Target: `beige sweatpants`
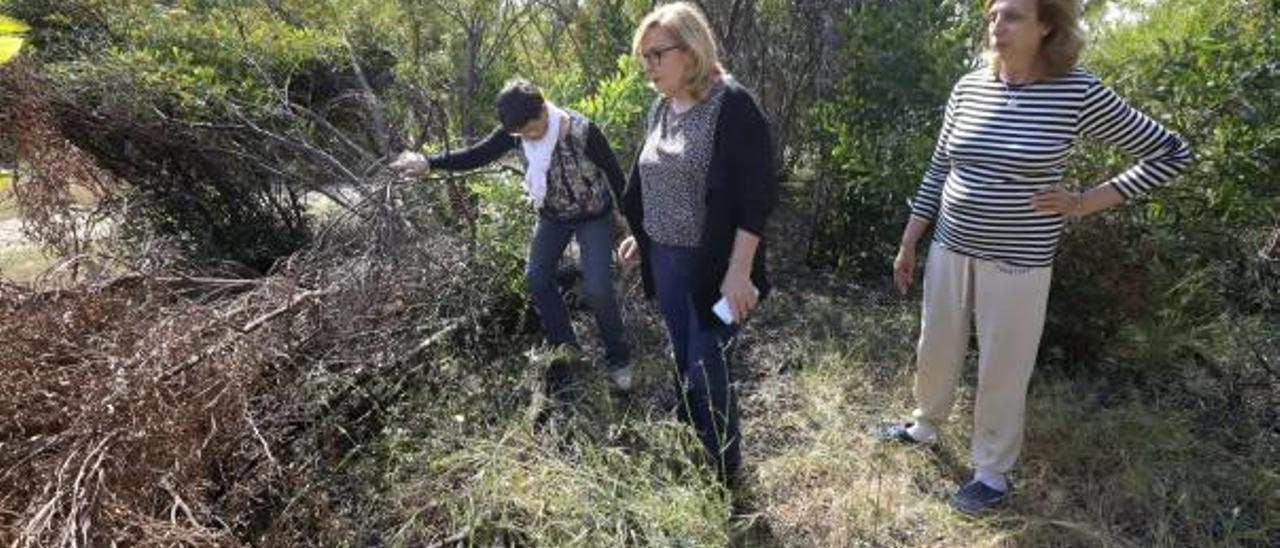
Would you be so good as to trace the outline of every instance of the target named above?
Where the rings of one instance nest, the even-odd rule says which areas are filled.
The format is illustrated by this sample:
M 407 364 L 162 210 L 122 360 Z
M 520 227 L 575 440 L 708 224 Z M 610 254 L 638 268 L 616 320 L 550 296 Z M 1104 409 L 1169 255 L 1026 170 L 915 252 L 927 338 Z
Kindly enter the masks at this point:
M 1017 460 L 1022 445 L 1026 394 L 1043 328 L 1052 267 L 1017 267 L 958 254 L 935 243 L 930 250 L 924 273 L 924 298 L 921 333 L 917 349 L 917 370 L 914 388 L 917 407 L 913 415 L 917 421 L 935 429 L 946 421 L 952 406 L 973 323 L 976 328 L 979 352 L 972 455 L 976 471 L 1000 474 L 1008 472 Z

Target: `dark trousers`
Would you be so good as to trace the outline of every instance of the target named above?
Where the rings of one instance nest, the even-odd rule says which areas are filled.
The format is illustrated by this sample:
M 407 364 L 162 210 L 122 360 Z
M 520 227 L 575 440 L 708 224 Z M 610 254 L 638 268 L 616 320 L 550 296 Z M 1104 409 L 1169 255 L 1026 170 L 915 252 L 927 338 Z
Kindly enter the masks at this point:
M 654 242 L 650 251 L 651 264 L 659 306 L 666 324 L 675 359 L 677 392 L 682 398 L 679 413 L 680 418 L 694 426 L 720 477 L 728 480 L 737 473 L 741 460 L 737 397 L 733 388 L 730 372 L 730 352 L 737 330 L 735 326 L 704 327 L 700 325 L 693 304 L 692 293 L 698 249 L 668 246 Z

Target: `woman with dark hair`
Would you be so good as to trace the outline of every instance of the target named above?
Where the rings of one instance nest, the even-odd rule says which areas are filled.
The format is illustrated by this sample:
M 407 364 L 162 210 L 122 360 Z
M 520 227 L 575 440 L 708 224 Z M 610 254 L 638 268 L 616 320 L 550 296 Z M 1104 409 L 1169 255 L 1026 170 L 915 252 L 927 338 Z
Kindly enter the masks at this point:
M 605 363 L 610 379 L 619 390 L 631 390 L 633 374 L 618 302 L 612 285 L 614 196 L 620 196 L 625 180 L 612 149 L 600 129 L 580 113 L 559 107 L 544 99 L 540 91 L 526 80 L 509 80 L 497 97 L 496 106 L 500 125 L 486 139 L 468 148 L 452 153 L 427 157 L 415 152 L 405 152 L 390 166 L 407 176 L 421 176 L 433 168 L 453 171 L 475 169 L 489 164 L 515 150 L 525 168 L 525 188 L 528 199 L 538 212 L 526 268 L 526 283 L 536 306 L 549 345 L 576 349 L 578 345 L 564 301 L 556 288 L 554 276 L 559 260 L 572 237 L 578 241 L 585 291 L 605 348 Z
M 1130 106 L 1092 74 L 1075 65 L 1083 44 L 1080 0 L 987 0 L 984 5 L 988 22 L 989 65 L 963 77 L 952 90 L 935 151 L 914 200 L 894 266 L 895 285 L 905 294 L 914 277 L 917 244 L 932 223 L 934 236 L 925 268 L 923 308 L 914 391 L 916 406 L 911 422 L 887 425 L 882 433 L 889 439 L 912 444 L 932 444 L 950 413 L 972 326 L 976 329 L 979 353 L 972 447 L 974 477 L 949 500 L 954 509 L 973 514 L 1001 505 L 1009 489 L 1006 475 L 1018 459 L 1023 439 L 1025 399 L 1044 324 L 1052 264 L 1065 222 L 1114 207 L 1176 177 L 1190 165 L 1190 151 L 1180 138 Z M 1080 192 L 1060 187 L 1067 160 L 1082 137 L 1114 144 L 1139 160 L 1122 174 Z

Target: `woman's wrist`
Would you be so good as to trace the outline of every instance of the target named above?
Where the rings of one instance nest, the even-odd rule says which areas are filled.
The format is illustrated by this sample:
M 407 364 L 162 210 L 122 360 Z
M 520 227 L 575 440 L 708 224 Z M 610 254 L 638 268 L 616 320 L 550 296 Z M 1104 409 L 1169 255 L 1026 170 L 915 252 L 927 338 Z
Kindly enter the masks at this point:
M 1112 183 L 1105 183 L 1084 191 L 1080 197 L 1080 205 L 1079 216 L 1083 217 L 1110 209 L 1124 203 L 1125 199 Z
M 914 250 L 926 232 L 927 228 L 927 223 L 913 216 L 908 222 L 903 232 L 900 242 L 900 249 L 907 249 Z
M 726 278 L 743 279 L 750 279 L 751 266 L 750 263 L 742 264 L 740 263 L 743 261 L 731 260 L 729 267 L 726 272 Z

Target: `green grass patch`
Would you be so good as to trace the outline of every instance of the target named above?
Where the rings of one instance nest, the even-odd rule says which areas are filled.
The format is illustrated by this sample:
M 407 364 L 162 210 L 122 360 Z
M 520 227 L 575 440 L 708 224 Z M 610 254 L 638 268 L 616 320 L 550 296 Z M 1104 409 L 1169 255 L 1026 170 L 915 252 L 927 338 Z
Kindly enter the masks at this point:
M 706 472 L 688 457 L 695 441 L 681 425 L 663 421 L 638 421 L 618 429 L 612 444 L 564 440 L 568 430 L 534 431 L 524 423 L 509 424 L 485 436 L 437 439 L 421 448 L 398 472 L 407 478 L 400 491 L 401 507 L 409 510 L 420 507 L 416 501 L 433 500 L 441 501 L 431 518 L 415 512 L 391 537 L 392 545 L 417 545 L 422 541 L 464 534 L 476 544 L 487 546 L 497 541 L 526 546 L 725 546 L 730 512 L 727 496 Z M 452 448 L 441 452 L 443 444 Z

